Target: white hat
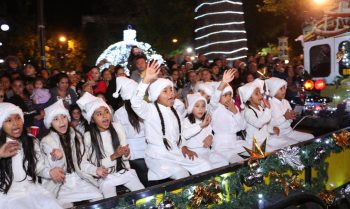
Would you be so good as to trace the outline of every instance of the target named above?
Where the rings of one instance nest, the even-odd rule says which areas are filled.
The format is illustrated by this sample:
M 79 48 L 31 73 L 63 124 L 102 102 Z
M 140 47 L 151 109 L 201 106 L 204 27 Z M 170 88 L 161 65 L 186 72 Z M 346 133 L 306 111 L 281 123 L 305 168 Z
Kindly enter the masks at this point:
M 188 94 L 187 96 L 188 106 L 187 110 L 188 114 L 192 113 L 194 107 L 197 102 L 203 100 L 205 104 L 205 108 L 207 108 L 207 102 L 205 98 L 198 93 L 194 93 L 196 94 Z
M 222 92 L 222 95 L 226 95 L 224 94 L 231 92 L 232 96 L 233 94 L 233 90 L 231 86 L 229 85 L 227 85 Z
M 238 88 L 238 90 L 241 102 L 241 106 L 240 104 L 241 109 L 244 109 L 245 106 L 244 105 L 250 98 L 251 96 L 254 92 L 256 88 L 259 88 L 259 86 L 252 82 L 250 83 L 248 83 Z
M 24 115 L 22 110 L 17 106 L 11 103 L 3 102 L 4 103 L 0 103 L 0 128 L 2 128 L 3 124 L 3 123 L 9 116 L 13 114 L 19 114 L 24 123 Z
M 152 102 L 154 102 L 156 101 L 163 90 L 164 89 L 169 86 L 173 87 L 173 83 L 169 79 L 159 78 L 157 80 L 150 84 L 148 92 L 149 96 L 149 100 Z
M 116 92 L 112 94 L 114 98 L 119 98 L 119 93 L 123 100 L 130 100 L 134 93 L 134 92 L 138 85 L 135 81 L 126 77 L 117 77 L 116 80 Z
M 185 105 L 180 99 L 176 99 L 174 100 L 174 104 L 173 106 L 178 113 L 180 113 L 181 117 L 184 118 L 187 114 L 186 110 Z
M 257 78 L 252 82 L 255 84 L 259 87 L 261 93 L 263 94 L 264 92 L 264 87 L 265 83 L 264 80 L 259 79 L 261 78 Z
M 84 117 L 88 122 L 90 124 L 92 117 L 92 116 L 96 109 L 100 108 L 101 107 L 105 107 L 112 113 L 111 109 L 110 108 L 106 102 L 102 99 L 94 96 L 87 92 L 85 92 L 83 96 L 78 100 L 77 101 L 78 106 L 79 106 L 82 111 L 82 114 Z
M 266 83 L 270 93 L 270 96 L 274 97 L 279 89 L 284 86 L 287 86 L 287 82 L 284 80 L 279 78 L 273 77 L 272 77 L 268 79 L 267 78 Z
M 65 107 L 62 99 L 61 99 L 56 102 L 48 107 L 44 109 L 45 113 L 44 120 L 44 124 L 47 129 L 49 129 L 54 118 L 59 115 L 66 115 L 69 121 L 70 121 L 70 115 L 68 111 Z
M 205 92 L 208 96 L 212 96 L 213 92 L 213 86 L 212 82 L 206 82 L 204 83 L 200 83 L 198 86 L 198 91 L 200 90 Z

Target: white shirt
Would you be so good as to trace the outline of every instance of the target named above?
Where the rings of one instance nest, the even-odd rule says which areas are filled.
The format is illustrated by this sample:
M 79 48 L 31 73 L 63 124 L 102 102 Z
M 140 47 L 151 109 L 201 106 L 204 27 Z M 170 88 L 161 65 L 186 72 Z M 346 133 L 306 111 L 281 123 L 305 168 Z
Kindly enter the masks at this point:
M 206 137 L 210 135 L 212 135 L 212 129 L 210 125 L 202 129 L 199 125 L 203 122 L 197 119 L 196 119 L 195 123 L 191 123 L 187 117 L 184 121 L 183 137 L 185 138 L 187 147 L 192 149 L 197 148 L 203 148 L 203 142 Z
M 278 99 L 274 97 L 270 102 L 271 106 L 271 110 L 272 118 L 270 122 L 270 126 L 274 127 L 278 127 L 280 130 L 280 135 L 288 134 L 288 133 L 292 131 L 291 125 L 292 121 L 293 120 L 287 120 L 284 116 L 284 115 L 287 111 L 288 110 L 292 110 L 292 109 L 289 103 L 286 99 L 278 100 Z
M 140 122 L 140 132 L 137 132 L 137 131 L 131 124 L 129 120 L 127 110 L 126 112 L 125 106 L 123 106 L 117 110 L 114 115 L 113 120 L 114 122 L 119 123 L 123 126 L 126 136 L 127 139 L 133 139 L 138 138 L 145 137 L 144 127 L 144 123 L 142 122 Z
M 247 131 L 246 139 L 249 143 L 250 142 L 252 141 L 254 136 L 258 141 L 258 142 L 262 142 L 264 140 L 269 137 L 269 133 L 273 133 L 273 127 L 272 127 L 268 125 L 271 119 L 271 110 L 267 108 L 263 109 L 260 105 L 258 109 L 257 109 L 251 106 L 250 107 L 250 108 L 246 106 L 243 113 L 247 124 L 246 133 Z

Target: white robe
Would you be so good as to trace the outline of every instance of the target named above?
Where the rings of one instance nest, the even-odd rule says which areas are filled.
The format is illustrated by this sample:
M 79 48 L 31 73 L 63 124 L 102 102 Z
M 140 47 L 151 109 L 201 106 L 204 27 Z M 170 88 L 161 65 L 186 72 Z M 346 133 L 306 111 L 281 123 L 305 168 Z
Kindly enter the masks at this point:
M 227 160 L 217 152 L 210 148 L 205 148 L 203 147 L 204 143 L 203 144 L 204 139 L 208 136 L 212 136 L 212 129 L 210 125 L 202 129 L 200 126 L 201 121 L 197 119 L 195 123 L 191 123 L 187 117 L 184 122 L 183 137 L 185 138 L 186 142 L 186 146 L 193 151 L 197 153 L 199 158 L 201 158 L 205 159 L 211 163 L 213 168 L 217 168 L 225 166 L 229 164 Z
M 76 133 L 75 133 L 74 129 L 70 129 L 71 139 L 70 143 L 72 152 L 72 158 L 75 170 L 75 172 L 69 173 L 65 173 L 65 181 L 62 183 L 64 184 L 44 181 L 43 184 L 44 185 L 56 184 L 58 188 L 52 191 L 57 198 L 60 203 L 63 207 L 69 207 L 73 205 L 70 203 L 86 200 L 93 200 L 102 199 L 103 197 L 96 186 L 94 186 L 98 184 L 94 179 L 87 175 L 85 175 L 80 171 L 76 154 L 76 147 L 74 139 Z M 58 134 L 52 131 L 48 135 L 43 138 L 40 145 L 42 150 L 46 165 L 51 168 L 60 167 L 67 171 L 66 157 L 62 146 Z M 62 159 L 58 160 L 53 159 L 50 154 L 54 149 L 58 149 L 62 151 L 63 155 Z M 80 143 L 82 151 L 83 149 L 83 145 L 82 140 Z
M 246 141 L 239 138 L 236 133 L 246 128 L 246 123 L 244 119 L 241 115 L 239 111 L 235 114 L 228 110 L 225 106 L 220 103 L 217 107 L 212 114 L 212 121 L 211 123 L 214 134 L 213 147 L 215 151 L 223 155 L 229 163 L 235 163 L 244 160 L 236 154 L 243 152 L 244 150 L 243 146 L 249 146 Z M 237 110 L 239 110 L 237 106 Z
M 125 131 L 127 142 L 129 145 L 130 150 L 131 154 L 130 160 L 134 160 L 144 158 L 145 154 L 146 144 L 144 127 L 144 123 L 140 121 L 140 130 L 138 133 L 136 130 L 131 124 L 129 120 L 127 110 L 126 112 L 125 106 L 123 106 L 116 111 L 113 118 L 113 121 L 121 124 L 123 127 Z
M 60 209 L 62 208 L 52 194 L 40 185 L 32 182 L 30 177 L 26 176 L 25 171 L 23 168 L 23 163 L 24 153 L 22 148 L 17 154 L 12 157 L 12 165 L 13 179 L 12 184 L 7 194 L 0 193 L 0 209 L 44 209 L 48 208 L 53 209 Z M 37 141 L 35 141 L 34 149 L 37 155 L 38 161 L 36 166 L 36 170 L 41 176 L 46 178 L 50 178 L 49 173 L 49 169 L 45 166 L 44 161 L 41 156 L 40 149 Z M 8 137 L 6 141 L 12 141 Z
M 293 139 L 286 137 L 281 137 L 276 135 L 273 131 L 273 127 L 269 125 L 271 118 L 271 110 L 268 108 L 263 109 L 263 108 L 259 106 L 259 110 L 251 106 L 249 107 L 245 107 L 243 114 L 245 119 L 247 123 L 246 134 L 246 141 L 251 145 L 249 148 L 252 146 L 253 138 L 256 138 L 259 145 L 262 144 L 265 139 L 267 139 L 267 146 L 266 151 L 270 152 L 271 151 L 279 149 L 298 142 Z
M 125 186 L 132 191 L 143 189 L 144 187 L 138 178 L 135 170 L 131 169 L 128 160 L 130 159 L 130 155 L 128 156 L 122 156 L 123 163 L 127 170 L 121 170 L 117 172 L 112 172 L 116 165 L 116 160 L 111 160 L 110 156 L 115 152 L 112 143 L 112 138 L 109 130 L 102 132 L 100 132 L 102 141 L 98 146 L 102 146 L 102 150 L 104 151 L 104 158 L 99 161 L 101 161 L 101 165 L 108 169 L 110 172 L 106 178 L 100 178 L 98 181 L 100 190 L 103 194 L 105 198 L 116 196 L 116 192 L 115 187 L 121 185 Z M 83 160 L 81 166 L 81 170 L 93 176 L 98 177 L 96 173 L 98 160 L 95 154 L 92 154 L 92 149 L 90 132 L 86 132 L 84 136 L 85 146 L 85 151 L 84 158 L 89 160 Z M 121 146 L 125 146 L 127 144 L 125 134 L 123 129 L 121 125 L 113 122 L 112 124 L 117 133 Z
M 286 99 L 278 100 L 278 99 L 274 97 L 270 102 L 271 106 L 272 118 L 270 124 L 270 126 L 277 126 L 280 130 L 280 136 L 283 137 L 288 137 L 293 139 L 299 142 L 306 141 L 311 139 L 315 137 L 312 134 L 306 133 L 301 132 L 293 130 L 291 126 L 292 120 L 287 120 L 284 116 L 284 115 L 287 111 L 288 110 L 292 110 L 292 109 L 289 103 Z
M 165 179 L 170 177 L 175 178 L 180 178 L 188 176 L 183 170 L 189 171 L 192 175 L 213 169 L 207 160 L 197 158 L 193 161 L 183 156 L 181 151 L 182 143 L 178 147 L 177 143 L 179 139 L 179 128 L 176 116 L 174 114 L 169 107 L 159 104 L 159 108 L 164 118 L 165 130 L 165 136 L 172 149 L 167 150 L 163 142 L 163 137 L 160 118 L 154 103 L 148 103 L 143 100 L 148 85 L 141 82 L 138 86 L 137 93 L 132 97 L 131 101 L 133 110 L 142 118 L 144 119 L 146 140 L 147 146 L 145 156 L 145 161 L 149 169 L 148 174 L 148 180 L 158 180 Z M 178 172 L 184 173 L 181 176 L 177 175 Z M 181 123 L 183 122 L 179 113 L 178 113 Z

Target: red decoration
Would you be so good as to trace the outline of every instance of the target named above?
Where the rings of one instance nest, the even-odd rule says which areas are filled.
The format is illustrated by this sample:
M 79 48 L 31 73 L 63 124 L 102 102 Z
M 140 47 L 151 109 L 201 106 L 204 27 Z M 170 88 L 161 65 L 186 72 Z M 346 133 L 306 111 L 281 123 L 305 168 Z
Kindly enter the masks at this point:
M 325 88 L 326 85 L 324 80 L 317 80 L 314 85 L 315 89 L 321 91 Z
M 309 90 L 307 91 L 313 90 L 314 86 L 314 82 L 312 80 L 308 80 L 304 82 L 304 86 L 305 90 Z

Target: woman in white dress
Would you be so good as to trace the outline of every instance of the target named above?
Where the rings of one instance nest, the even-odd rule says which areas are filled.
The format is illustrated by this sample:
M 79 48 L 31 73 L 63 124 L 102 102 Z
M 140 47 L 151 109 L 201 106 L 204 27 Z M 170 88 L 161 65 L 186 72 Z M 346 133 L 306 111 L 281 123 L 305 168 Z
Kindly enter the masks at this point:
M 189 173 L 194 174 L 200 173 L 212 169 L 210 162 L 204 159 L 196 158 L 196 153 L 188 149 L 183 142 L 182 137 L 182 118 L 173 106 L 175 97 L 173 83 L 168 79 L 158 78 L 159 68 L 159 64 L 155 62 L 148 64 L 145 77 L 138 86 L 136 94 L 132 97 L 131 102 L 133 110 L 144 120 L 147 145 L 145 156 L 146 163 L 149 169 L 148 174 L 149 181 L 161 180 L 169 178 L 174 179 L 179 179 L 189 176 Z M 148 87 L 148 91 L 150 103 L 143 100 Z
M 41 155 L 38 140 L 26 134 L 26 132 L 23 128 L 24 121 L 22 109 L 10 103 L 0 103 L 0 145 L 1 149 L 5 149 L 7 147 L 12 147 L 11 153 L 9 149 L 7 153 L 3 151 L 2 157 L 0 159 L 0 208 L 7 209 L 44 209 L 48 208 L 53 209 L 58 209 L 62 208 L 51 193 L 38 184 L 38 176 L 48 179 L 52 178 L 55 181 L 64 181 L 63 169 L 57 168 L 50 169 L 46 167 Z
M 116 186 L 123 185 L 132 191 L 140 190 L 144 188 L 137 175 L 135 170 L 131 169 L 128 161 L 130 158 L 130 150 L 126 140 L 124 129 L 119 123 L 112 122 L 112 119 L 110 107 L 100 98 L 98 98 L 86 92 L 77 102 L 82 110 L 83 115 L 89 124 L 89 131 L 85 133 L 84 137 L 85 145 L 85 152 L 84 157 L 88 160 L 83 160 L 81 167 L 82 171 L 98 178 L 99 188 L 105 198 L 116 196 Z
M 98 184 L 96 180 L 91 176 L 82 172 L 80 168 L 84 152 L 84 143 L 82 137 L 82 135 L 69 125 L 70 116 L 68 110 L 65 108 L 62 100 L 59 100 L 45 109 L 44 123 L 47 129 L 50 129 L 49 134 L 42 139 L 40 144 L 43 156 L 48 167 L 60 167 L 64 169 L 65 173 L 65 181 L 62 183 L 56 183 L 51 180 L 43 180 L 43 186 L 45 187 L 53 193 L 64 208 L 72 207 L 74 202 L 78 202 L 86 200 L 96 200 L 104 198 L 101 193 L 97 188 Z

